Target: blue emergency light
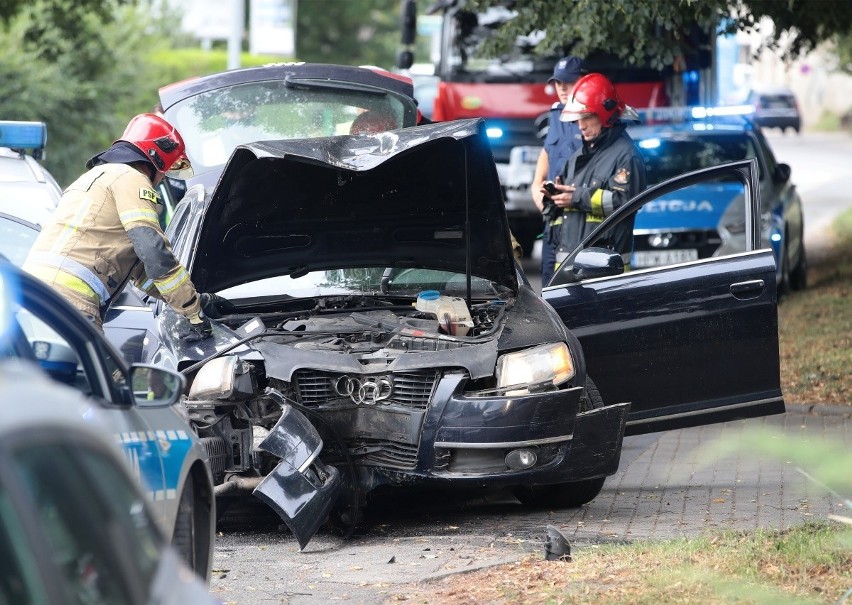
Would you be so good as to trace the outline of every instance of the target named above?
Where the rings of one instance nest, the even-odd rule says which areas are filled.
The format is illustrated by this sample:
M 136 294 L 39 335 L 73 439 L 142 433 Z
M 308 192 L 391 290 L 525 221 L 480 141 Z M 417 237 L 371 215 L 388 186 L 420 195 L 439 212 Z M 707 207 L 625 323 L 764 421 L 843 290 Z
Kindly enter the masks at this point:
M 499 127 L 486 127 L 486 134 L 489 139 L 500 139 L 503 135 L 503 129 Z
M 645 122 L 664 121 L 672 122 L 677 121 L 706 120 L 714 117 L 731 116 L 747 116 L 753 114 L 755 109 L 753 105 L 738 105 L 734 106 L 722 106 L 710 107 L 700 106 L 643 108 L 636 111 Z
M 47 134 L 47 128 L 45 122 L 5 121 L 0 121 L 0 147 L 5 147 L 20 151 L 25 150 L 32 150 L 34 157 L 39 158 L 46 144 Z

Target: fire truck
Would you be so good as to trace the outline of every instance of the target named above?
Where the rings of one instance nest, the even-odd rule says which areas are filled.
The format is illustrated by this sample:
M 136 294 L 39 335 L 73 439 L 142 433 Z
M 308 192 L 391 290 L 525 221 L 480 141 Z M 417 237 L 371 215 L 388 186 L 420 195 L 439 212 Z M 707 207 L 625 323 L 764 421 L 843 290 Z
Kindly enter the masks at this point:
M 503 187 L 510 227 L 528 255 L 543 225 L 541 215 L 533 203 L 529 189 L 549 117 L 548 110 L 557 99 L 554 88 L 546 83 L 561 55 L 543 57 L 534 52 L 545 33 L 536 32 L 518 38 L 512 50 L 498 57 L 486 57 L 478 52 L 483 42 L 514 17 L 510 2 L 502 6 L 475 12 L 465 0 L 440 0 L 431 6 L 428 13 L 440 17 L 440 25 L 431 37 L 431 56 L 434 67 L 434 81 L 428 86 L 430 99 L 417 99 L 432 109 L 431 119 L 438 121 L 477 117 L 485 118 L 493 155 Z M 584 59 L 589 70 L 603 73 L 615 84 L 625 103 L 637 108 L 656 108 L 670 105 L 673 81 L 679 85 L 681 80 L 649 67 L 628 66 L 614 56 L 597 53 Z M 411 49 L 418 34 L 416 0 L 402 0 L 402 42 L 409 49 L 399 52 L 398 68 L 410 69 L 415 58 Z

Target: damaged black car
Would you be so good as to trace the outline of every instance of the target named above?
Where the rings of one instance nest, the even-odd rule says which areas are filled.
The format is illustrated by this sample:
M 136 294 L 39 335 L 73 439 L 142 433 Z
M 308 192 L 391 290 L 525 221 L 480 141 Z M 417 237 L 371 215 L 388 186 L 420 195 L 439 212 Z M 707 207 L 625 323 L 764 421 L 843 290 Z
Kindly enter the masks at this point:
M 784 411 L 780 388 L 773 256 L 750 239 L 748 252 L 687 267 L 663 267 L 628 273 L 601 237 L 582 246 L 565 262 L 542 300 L 532 289 L 514 259 L 499 182 L 482 120 L 463 120 L 366 135 L 257 142 L 236 148 L 214 188 L 190 187 L 166 233 L 199 291 L 216 293 L 232 302 L 236 310 L 214 321 L 214 338 L 189 344 L 180 338 L 185 320 L 166 306 L 151 300 L 155 325 L 145 336 L 151 361 L 182 370 L 191 384 L 184 406 L 208 449 L 219 501 L 251 492 L 277 511 L 303 547 L 331 512 L 351 518 L 380 486 L 504 487 L 513 489 L 522 504 L 576 507 L 593 499 L 617 468 L 626 426 L 641 432 Z M 131 305 L 116 308 L 105 329 L 119 341 L 143 315 Z M 752 164 L 744 162 L 725 169 L 742 178 L 744 203 L 756 217 Z M 602 226 L 602 232 L 655 195 L 652 189 Z M 678 372 L 678 356 L 693 373 L 689 386 Z M 739 362 L 736 375 L 710 376 Z M 592 354 L 570 328 L 575 321 Z M 739 344 L 743 353 L 729 353 L 727 339 Z M 705 338 L 720 327 L 719 346 Z M 760 347 L 765 362 L 748 359 Z M 703 354 L 705 369 L 691 367 Z

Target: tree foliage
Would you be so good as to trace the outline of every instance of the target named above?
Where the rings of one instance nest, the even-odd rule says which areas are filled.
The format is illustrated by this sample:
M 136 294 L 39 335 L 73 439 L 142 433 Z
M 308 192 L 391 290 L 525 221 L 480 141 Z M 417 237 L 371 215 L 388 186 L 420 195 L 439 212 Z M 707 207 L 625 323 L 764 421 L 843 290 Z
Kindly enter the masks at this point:
M 835 36 L 832 42 L 833 49 L 835 57 L 835 69 L 840 72 L 848 75 L 852 75 L 852 32 L 847 34 Z
M 80 173 L 87 158 L 107 146 L 120 135 L 130 116 L 152 106 L 140 107 L 140 89 L 151 87 L 152 67 L 146 58 L 149 38 L 145 28 L 147 17 L 139 9 L 120 0 L 103 0 L 77 14 L 73 0 L 28 0 L 15 15 L 4 14 L 0 29 L 0 113 L 2 119 L 44 121 L 48 127 L 48 143 L 45 164 L 61 184 L 66 184 Z M 1 5 L 5 11 L 12 2 Z
M 510 5 L 519 15 L 492 38 L 485 52 L 502 52 L 511 47 L 516 38 L 537 30 L 546 30 L 546 37 L 538 47 L 538 52 L 554 52 L 587 56 L 595 52 L 610 53 L 631 64 L 647 63 L 658 69 L 682 66 L 685 58 L 699 51 L 709 51 L 713 36 L 702 39 L 696 32 L 753 32 L 761 27 L 761 19 L 768 16 L 775 25 L 772 34 L 768 39 L 768 46 L 778 49 L 786 58 L 792 58 L 839 34 L 849 34 L 852 29 L 852 1 L 844 0 L 667 0 L 655 2 L 641 2 L 634 0 L 526 0 L 522 1 L 490 0 L 469 0 L 472 7 L 480 8 Z
M 389 67 L 393 65 L 400 38 L 400 0 L 361 0 L 357 2 L 322 0 L 310 0 L 299 3 L 297 13 L 296 56 L 303 61 L 361 65 L 365 64 Z

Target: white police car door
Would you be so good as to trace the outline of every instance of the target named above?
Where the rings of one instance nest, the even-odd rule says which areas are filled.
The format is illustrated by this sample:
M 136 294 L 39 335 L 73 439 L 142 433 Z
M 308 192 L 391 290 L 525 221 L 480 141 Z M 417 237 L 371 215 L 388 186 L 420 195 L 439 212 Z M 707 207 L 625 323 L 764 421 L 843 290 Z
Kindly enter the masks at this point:
M 784 412 L 780 381 L 774 257 L 769 249 L 760 250 L 759 192 L 756 160 L 746 160 L 678 176 L 643 192 L 602 223 L 562 264 L 550 284 L 543 289 L 543 298 L 555 308 L 566 325 L 581 341 L 589 376 L 596 382 L 605 403 L 632 402 L 625 434 L 636 434 Z M 741 253 L 631 271 L 620 267 L 623 257 L 609 249 L 617 226 L 632 225 L 632 217 L 642 205 L 681 188 L 717 178 L 742 182 L 746 225 Z
M 134 473 L 140 480 L 143 491 L 148 491 L 153 502 L 152 512 L 160 519 L 164 518 L 169 492 L 165 483 L 164 468 L 160 450 L 164 435 L 153 430 L 130 401 L 125 366 L 118 361 L 104 339 L 82 314 L 76 312 L 46 285 L 33 278 L 22 274 L 21 301 L 14 313 L 25 339 L 18 348 L 19 355 L 36 361 L 51 377 L 77 389 L 96 406 L 102 409 L 112 428 L 115 440 L 122 448 Z

